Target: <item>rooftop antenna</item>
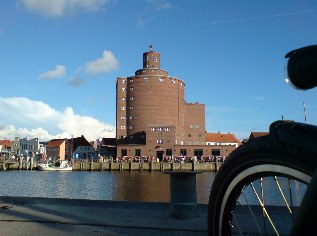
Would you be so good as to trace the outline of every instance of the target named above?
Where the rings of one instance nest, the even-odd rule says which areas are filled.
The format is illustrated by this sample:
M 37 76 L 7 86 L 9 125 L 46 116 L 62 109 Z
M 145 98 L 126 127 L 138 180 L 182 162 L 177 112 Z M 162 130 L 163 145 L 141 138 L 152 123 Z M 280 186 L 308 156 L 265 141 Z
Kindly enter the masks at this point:
M 150 47 L 150 52 L 153 52 L 153 46 L 152 45 L 148 46 Z
M 307 123 L 307 119 L 306 108 L 304 101 L 303 103 L 304 117 L 304 122 Z

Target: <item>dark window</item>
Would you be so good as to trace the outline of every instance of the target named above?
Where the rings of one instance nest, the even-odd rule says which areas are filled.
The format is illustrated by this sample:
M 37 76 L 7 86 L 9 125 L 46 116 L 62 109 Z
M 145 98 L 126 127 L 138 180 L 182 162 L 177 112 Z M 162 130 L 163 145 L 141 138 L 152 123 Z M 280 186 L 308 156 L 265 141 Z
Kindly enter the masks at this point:
M 191 137 L 191 134 L 188 134 L 188 137 Z
M 211 152 L 212 155 L 215 156 L 220 156 L 220 149 L 212 149 Z
M 203 150 L 201 149 L 195 149 L 194 152 L 194 156 L 201 157 L 203 154 Z
M 121 149 L 121 156 L 127 156 L 127 149 Z
M 166 156 L 172 156 L 172 149 L 166 149 Z
M 180 149 L 180 155 L 183 156 L 187 156 L 187 149 Z
M 135 149 L 135 156 L 141 156 L 141 149 Z

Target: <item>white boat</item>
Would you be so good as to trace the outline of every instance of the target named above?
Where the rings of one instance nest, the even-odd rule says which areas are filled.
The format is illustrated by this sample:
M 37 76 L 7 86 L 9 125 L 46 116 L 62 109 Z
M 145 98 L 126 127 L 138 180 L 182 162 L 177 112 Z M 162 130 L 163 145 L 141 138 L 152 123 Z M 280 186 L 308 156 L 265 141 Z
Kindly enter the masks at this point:
M 42 163 L 38 165 L 39 169 L 39 170 L 44 171 L 72 171 L 72 166 L 68 164 L 68 161 L 59 161 L 56 165 L 51 163 Z

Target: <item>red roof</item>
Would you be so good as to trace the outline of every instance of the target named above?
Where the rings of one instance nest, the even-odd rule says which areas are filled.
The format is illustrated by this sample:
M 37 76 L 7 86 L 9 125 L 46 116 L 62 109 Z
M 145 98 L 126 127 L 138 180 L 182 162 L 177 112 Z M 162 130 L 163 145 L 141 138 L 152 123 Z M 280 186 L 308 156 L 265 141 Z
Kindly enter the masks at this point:
M 269 134 L 268 132 L 251 132 L 249 138 L 249 140 L 251 140 L 255 138 L 262 137 L 260 136 L 265 136 Z
M 4 146 L 6 148 L 11 147 L 12 141 L 8 140 L 0 140 L 0 145 Z
M 54 139 L 56 140 L 52 140 L 48 142 L 47 147 L 57 147 L 61 146 L 64 141 L 65 143 L 65 139 Z
M 240 144 L 240 142 L 235 136 L 235 135 L 228 133 L 229 134 L 213 133 L 206 133 L 205 136 L 205 141 L 207 142 L 224 143 L 236 143 Z

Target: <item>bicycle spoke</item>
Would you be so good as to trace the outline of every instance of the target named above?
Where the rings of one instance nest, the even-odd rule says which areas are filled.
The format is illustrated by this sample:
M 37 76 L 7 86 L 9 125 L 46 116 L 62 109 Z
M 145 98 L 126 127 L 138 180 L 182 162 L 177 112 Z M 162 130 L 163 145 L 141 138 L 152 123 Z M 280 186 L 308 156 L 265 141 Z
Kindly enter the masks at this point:
M 291 191 L 289 191 L 290 193 L 289 192 L 290 195 L 291 209 L 293 209 L 293 205 L 292 192 L 291 179 L 288 179 L 289 190 Z M 292 214 L 292 220 L 294 223 L 294 214 Z
M 264 204 L 259 196 L 259 195 L 255 188 L 254 187 L 253 183 L 250 184 L 252 189 L 253 189 L 253 191 L 255 194 L 258 201 L 261 206 L 264 213 L 270 223 L 276 234 L 276 235 L 280 235 L 279 234 L 276 228 L 269 215 L 266 209 Z
M 245 201 L 249 211 L 250 211 L 251 214 L 254 222 L 255 223 L 260 235 L 263 235 L 263 233 L 260 227 L 260 226 L 257 221 L 254 213 L 243 191 L 242 189 L 242 192 L 240 196 L 242 195 Z M 241 205 L 239 202 L 238 203 Z
M 276 183 L 278 188 L 285 203 L 291 215 L 292 214 L 293 214 L 288 202 L 287 203 L 287 199 L 286 199 L 282 189 L 281 188 L 279 183 L 278 180 L 277 176 L 274 176 L 275 183 Z
M 239 232 L 239 236 L 240 234 L 242 236 L 243 234 L 239 226 L 238 221 L 236 218 L 234 213 L 232 211 L 232 216 L 234 220 L 234 221 L 236 224 L 236 226 Z M 230 225 L 233 229 L 233 225 L 230 221 Z

